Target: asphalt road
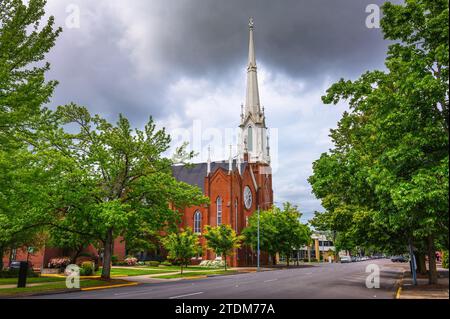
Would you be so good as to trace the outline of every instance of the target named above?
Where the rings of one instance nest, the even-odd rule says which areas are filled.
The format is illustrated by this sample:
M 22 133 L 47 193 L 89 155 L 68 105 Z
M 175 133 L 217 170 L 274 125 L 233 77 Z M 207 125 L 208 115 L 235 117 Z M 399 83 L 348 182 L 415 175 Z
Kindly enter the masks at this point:
M 397 280 L 401 278 L 403 270 L 408 264 L 395 264 L 386 259 L 379 259 L 361 262 L 342 264 L 323 264 L 312 266 L 305 266 L 301 268 L 277 270 L 207 278 L 203 279 L 174 281 L 110 289 L 40 296 L 33 298 L 48 299 L 121 299 L 129 298 L 138 299 L 283 299 L 338 299 L 343 298 L 354 299 L 391 299 L 395 297 Z M 380 269 L 380 288 L 367 289 L 366 284 L 366 279 L 369 273 L 364 272 L 368 264 L 377 264 Z

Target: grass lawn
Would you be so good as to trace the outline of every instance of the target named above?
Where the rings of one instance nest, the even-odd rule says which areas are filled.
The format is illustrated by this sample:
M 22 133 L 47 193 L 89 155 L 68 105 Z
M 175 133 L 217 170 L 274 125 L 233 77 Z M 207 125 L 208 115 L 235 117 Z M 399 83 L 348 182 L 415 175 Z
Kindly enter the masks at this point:
M 23 288 L 0 288 L 0 296 L 14 296 L 25 295 L 42 292 L 53 292 L 66 291 L 64 290 L 70 291 L 71 289 L 66 288 L 65 280 L 62 278 L 64 281 L 55 281 L 46 283 L 41 285 Z M 80 287 L 83 288 L 99 286 L 110 285 L 115 283 L 119 284 L 124 282 L 122 281 L 112 281 L 92 280 L 89 279 L 85 280 L 80 280 Z M 55 279 L 54 277 L 50 279 Z
M 188 266 L 187 268 L 183 267 L 183 270 L 217 270 L 217 268 L 211 268 L 196 266 Z M 158 267 L 151 267 L 155 269 L 161 268 L 159 269 L 169 269 L 172 271 L 178 271 L 180 270 L 180 266 L 165 266 L 161 265 Z
M 142 268 L 144 269 L 138 269 L 116 268 L 112 268 L 111 271 L 110 275 L 113 276 L 130 276 L 149 275 L 172 272 L 174 271 L 170 269 L 159 269 L 159 267 L 155 267 L 154 269 Z M 97 275 L 101 275 L 102 268 L 101 270 L 101 268 L 94 274 Z
M 175 274 L 156 276 L 152 278 L 165 279 L 171 279 L 178 278 L 193 277 L 209 275 L 230 275 L 238 273 L 237 271 L 232 271 L 228 270 L 228 271 L 221 270 L 218 270 L 214 271 L 200 271 L 188 273 L 183 273 L 183 275 L 179 274 L 181 273 Z
M 26 280 L 27 284 L 35 283 L 52 282 L 65 281 L 65 278 L 51 277 L 30 277 Z M 6 285 L 17 284 L 18 280 L 18 278 L 0 278 L 0 287 L 1 289 L 1 285 Z

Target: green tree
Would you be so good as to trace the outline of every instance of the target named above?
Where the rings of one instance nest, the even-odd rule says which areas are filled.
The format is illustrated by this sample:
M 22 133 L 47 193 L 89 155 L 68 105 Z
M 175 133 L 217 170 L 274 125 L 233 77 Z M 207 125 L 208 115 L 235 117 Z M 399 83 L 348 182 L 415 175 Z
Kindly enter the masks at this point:
M 301 247 L 310 243 L 311 237 L 311 232 L 308 226 L 300 222 L 301 214 L 296 206 L 294 206 L 289 203 L 283 203 L 283 210 L 274 206 L 268 210 L 260 212 L 259 223 L 260 250 L 267 252 L 269 256 L 273 256 L 277 253 L 284 254 L 287 258 L 287 262 L 289 266 L 289 258 L 293 250 Z M 245 238 L 245 242 L 255 250 L 257 249 L 258 235 L 258 214 L 253 214 L 249 219 L 248 225 L 243 231 Z
M 50 17 L 43 22 L 45 1 L 41 0 L 29 0 L 26 4 L 18 0 L 2 0 L 0 4 L 0 270 L 3 266 L 3 255 L 5 251 L 32 243 L 44 229 L 32 226 L 38 221 L 42 221 L 42 211 L 46 197 L 45 186 L 53 172 L 50 168 L 45 169 L 37 156 L 32 151 L 34 133 L 45 123 L 42 119 L 47 117 L 49 113 L 43 106 L 50 98 L 57 83 L 56 81 L 46 81 L 45 74 L 50 68 L 49 63 L 45 62 L 45 56 L 54 45 L 61 29 L 54 26 L 54 18 Z
M 140 235 L 138 230 L 145 226 L 146 230 L 158 231 L 178 222 L 180 215 L 178 209 L 192 205 L 205 203 L 207 200 L 198 188 L 178 181 L 172 176 L 171 166 L 173 161 L 162 156 L 169 146 L 170 138 L 163 129 L 158 131 L 151 118 L 143 131 L 131 129 L 128 120 L 121 115 L 116 125 L 112 125 L 97 115 L 92 117 L 85 108 L 71 104 L 63 107 L 59 107 L 56 113 L 60 129 L 48 135 L 41 136 L 39 147 L 46 155 L 63 168 L 57 185 L 53 191 L 51 204 L 53 220 L 47 223 L 50 227 L 55 227 L 74 234 L 100 242 L 103 248 L 103 264 L 102 277 L 109 280 L 113 242 L 119 236 L 129 238 Z M 67 125 L 72 125 L 72 133 L 68 133 L 63 128 Z
M 204 237 L 207 241 L 207 247 L 215 252 L 216 255 L 219 255 L 223 258 L 225 271 L 227 270 L 227 256 L 231 256 L 236 249 L 240 248 L 242 242 L 245 237 L 237 235 L 230 225 L 226 225 L 222 224 L 222 225 L 214 227 L 206 224 L 205 229 Z
M 162 239 L 162 242 L 165 248 L 168 252 L 168 258 L 177 262 L 180 263 L 180 273 L 183 274 L 183 266 L 187 267 L 192 257 L 196 256 L 198 252 L 199 242 L 198 235 L 194 233 L 191 228 L 188 228 L 184 231 L 171 233 Z
M 288 202 L 283 204 L 283 209 L 276 209 L 275 217 L 275 224 L 277 231 L 276 241 L 278 248 L 278 252 L 286 256 L 287 266 L 289 266 L 290 258 L 293 251 L 298 249 L 305 245 L 308 245 L 311 241 L 311 232 L 308 226 L 303 224 L 300 222 L 301 214 L 296 206 L 293 206 Z
M 323 99 L 324 103 L 336 103 L 343 99 L 348 100 L 350 109 L 339 122 L 337 129 L 330 133 L 336 148 L 322 156 L 314 165 L 314 174 L 310 179 L 315 194 L 322 202 L 335 230 L 343 232 L 358 244 L 375 245 L 390 250 L 401 249 L 406 250 L 409 240 L 418 247 L 426 245 L 429 258 L 429 283 L 437 281 L 434 248 L 436 242 L 448 248 L 448 51 L 449 47 L 448 30 L 448 1 L 411 0 L 402 5 L 387 3 L 383 6 L 384 16 L 381 23 L 385 38 L 395 42 L 389 46 L 385 72 L 377 71 L 366 72 L 356 81 L 341 80 L 330 87 Z M 348 211 L 350 223 L 340 226 L 338 216 L 341 211 Z
M 268 210 L 264 210 L 259 212 L 260 244 L 260 250 L 266 252 L 270 257 L 272 264 L 275 259 L 274 257 L 278 251 L 278 243 L 277 236 L 278 232 L 276 224 L 275 212 L 272 208 Z M 245 238 L 245 243 L 251 247 L 255 251 L 257 250 L 258 236 L 258 214 L 254 213 L 249 217 L 248 221 L 248 225 L 243 229 L 242 233 Z
M 54 27 L 54 16 L 49 17 L 42 27 L 42 22 L 46 0 L 29 0 L 26 5 L 22 0 L 2 0 L 0 4 L 0 144 L 2 148 L 15 142 L 20 134 L 32 128 L 36 128 L 36 124 L 41 116 L 43 111 L 42 106 L 49 101 L 57 82 L 45 80 L 45 73 L 51 68 L 48 62 L 43 63 L 45 56 L 54 45 L 55 41 L 62 29 Z

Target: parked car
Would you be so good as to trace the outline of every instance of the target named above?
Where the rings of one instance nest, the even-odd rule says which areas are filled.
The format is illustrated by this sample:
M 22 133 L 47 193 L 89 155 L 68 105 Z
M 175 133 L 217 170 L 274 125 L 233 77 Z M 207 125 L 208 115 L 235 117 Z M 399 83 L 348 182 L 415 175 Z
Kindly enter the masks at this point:
M 407 257 L 400 255 L 398 256 L 392 256 L 391 259 L 392 262 L 407 262 L 409 261 Z
M 340 262 L 343 263 L 350 263 L 352 262 L 352 258 L 349 256 L 341 256 L 340 258 Z
M 366 261 L 370 259 L 369 257 L 365 256 L 363 257 L 361 257 L 361 261 Z

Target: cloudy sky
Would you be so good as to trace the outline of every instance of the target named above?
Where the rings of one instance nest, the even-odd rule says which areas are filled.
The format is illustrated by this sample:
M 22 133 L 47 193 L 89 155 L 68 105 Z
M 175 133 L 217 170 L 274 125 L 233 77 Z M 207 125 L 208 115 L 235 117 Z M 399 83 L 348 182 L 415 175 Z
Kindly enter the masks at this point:
M 253 16 L 255 20 L 255 40 L 261 101 L 266 111 L 267 124 L 272 130 L 272 154 L 274 161 L 273 185 L 276 203 L 289 201 L 298 205 L 307 221 L 315 210 L 322 210 L 320 203 L 312 194 L 307 179 L 312 173 L 312 162 L 332 146 L 328 136 L 330 128 L 334 128 L 346 107 L 345 103 L 335 106 L 323 105 L 320 98 L 332 83 L 341 78 L 354 79 L 367 70 L 384 68 L 383 62 L 388 43 L 384 41 L 380 29 L 366 28 L 367 4 L 383 4 L 378 0 L 232 0 L 222 1 L 200 0 L 48 0 L 47 11 L 65 29 L 48 57 L 53 67 L 48 77 L 60 81 L 52 103 L 57 105 L 75 102 L 115 122 L 120 112 L 130 119 L 134 127 L 142 128 L 150 115 L 173 134 L 174 146 L 187 139 L 199 154 L 196 162 L 206 160 L 208 144 L 212 147 L 213 161 L 228 158 L 229 149 L 226 131 L 237 128 L 240 118 L 240 105 L 245 99 L 245 83 L 248 43 L 248 17 Z M 200 140 L 195 138 L 200 130 Z

